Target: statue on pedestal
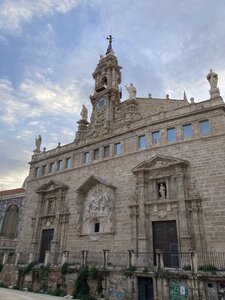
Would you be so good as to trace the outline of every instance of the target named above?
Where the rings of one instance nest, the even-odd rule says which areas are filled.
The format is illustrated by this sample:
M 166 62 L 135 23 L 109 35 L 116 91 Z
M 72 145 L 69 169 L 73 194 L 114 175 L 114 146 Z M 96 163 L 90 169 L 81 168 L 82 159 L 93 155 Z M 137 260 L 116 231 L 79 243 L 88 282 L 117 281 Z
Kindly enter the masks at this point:
M 220 92 L 218 87 L 217 86 L 218 80 L 218 76 L 214 71 L 213 73 L 212 68 L 209 73 L 206 77 L 210 85 L 210 89 L 209 92 L 212 100 L 213 99 L 219 97 L 220 97 Z
M 88 115 L 88 110 L 85 105 L 83 105 L 80 115 L 81 116 L 81 120 L 86 121 L 87 121 Z
M 35 139 L 35 141 L 36 149 L 34 151 L 36 152 L 40 152 L 40 150 L 42 139 L 41 135 L 39 135 L 38 138 Z
M 129 94 L 129 99 L 136 99 L 136 95 L 137 91 L 135 86 L 131 83 L 130 82 L 130 86 L 126 85 L 125 86 Z
M 213 69 L 211 69 L 209 74 L 206 76 L 208 77 L 206 77 L 209 82 L 211 89 L 213 89 L 217 88 L 218 79 L 218 75 L 214 72 L 211 70 Z

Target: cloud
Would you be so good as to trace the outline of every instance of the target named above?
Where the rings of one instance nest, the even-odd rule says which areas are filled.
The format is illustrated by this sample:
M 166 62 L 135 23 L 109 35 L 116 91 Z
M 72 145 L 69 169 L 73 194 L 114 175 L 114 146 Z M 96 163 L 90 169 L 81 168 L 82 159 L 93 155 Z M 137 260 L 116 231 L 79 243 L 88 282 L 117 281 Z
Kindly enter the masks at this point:
M 42 109 L 43 113 L 53 115 L 58 114 L 62 115 L 66 113 L 71 114 L 78 113 L 81 106 L 80 99 L 81 97 L 80 88 L 86 81 L 85 79 L 83 83 L 76 80 L 64 83 L 63 82 L 59 83 L 50 80 L 50 79 L 43 77 L 39 75 L 36 79 L 27 79 L 22 82 L 20 86 L 20 89 L 29 101 L 35 101 Z
M 68 12 L 80 3 L 80 0 L 41 0 L 37 1 L 27 0 L 21 0 L 13 1 L 3 0 L 0 6 L 0 29 L 6 32 L 10 32 L 16 34 L 21 34 L 21 28 L 23 24 L 31 21 L 35 17 L 41 17 L 45 15 L 50 15 L 56 12 L 62 13 L 64 14 Z

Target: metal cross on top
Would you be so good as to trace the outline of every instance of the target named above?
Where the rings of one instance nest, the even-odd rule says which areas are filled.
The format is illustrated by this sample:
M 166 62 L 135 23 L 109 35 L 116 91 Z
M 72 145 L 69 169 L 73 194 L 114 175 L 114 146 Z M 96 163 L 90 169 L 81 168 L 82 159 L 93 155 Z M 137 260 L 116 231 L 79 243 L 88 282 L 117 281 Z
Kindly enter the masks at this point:
M 112 49 L 112 42 L 113 38 L 112 35 L 109 35 L 109 37 L 107 37 L 107 40 L 109 40 L 109 46 L 108 46 L 106 54 L 110 52 Z

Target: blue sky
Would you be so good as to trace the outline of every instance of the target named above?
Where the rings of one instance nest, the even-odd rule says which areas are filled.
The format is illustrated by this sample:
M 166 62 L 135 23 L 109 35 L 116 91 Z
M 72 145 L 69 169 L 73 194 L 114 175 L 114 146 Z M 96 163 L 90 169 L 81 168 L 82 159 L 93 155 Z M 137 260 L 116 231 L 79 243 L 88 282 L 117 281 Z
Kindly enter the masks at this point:
M 107 46 L 106 37 L 110 34 L 114 35 L 113 47 L 122 68 L 122 77 L 123 99 L 128 98 L 124 85 L 133 82 L 137 89 L 137 96 L 146 97 L 150 92 L 154 98 L 163 98 L 168 93 L 171 98 L 182 99 L 184 89 L 189 100 L 193 96 L 198 102 L 209 98 L 209 85 L 205 77 L 211 68 L 218 73 L 220 91 L 223 98 L 225 93 L 225 0 L 191 0 L 187 1 L 173 0 L 47 0 L 0 0 L 0 110 L 1 114 L 0 125 L 0 190 L 20 187 L 29 172 L 29 162 L 35 146 L 35 136 L 42 135 L 42 147 L 49 149 L 56 147 L 58 142 L 64 144 L 73 142 L 82 104 L 86 105 L 91 110 L 89 95 L 93 93 L 94 83 L 91 75 L 99 59 L 99 54 L 105 53 Z

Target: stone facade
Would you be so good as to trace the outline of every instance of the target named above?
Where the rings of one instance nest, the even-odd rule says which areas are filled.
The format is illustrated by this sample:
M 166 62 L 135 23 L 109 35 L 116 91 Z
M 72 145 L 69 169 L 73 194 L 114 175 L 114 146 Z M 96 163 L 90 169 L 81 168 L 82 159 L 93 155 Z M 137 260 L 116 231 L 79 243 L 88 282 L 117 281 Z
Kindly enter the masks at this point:
M 168 256 L 164 264 L 168 267 L 178 267 L 177 253 L 184 253 L 196 248 L 199 252 L 225 252 L 224 217 L 225 197 L 225 170 L 223 166 L 225 162 L 225 107 L 216 85 L 210 86 L 210 99 L 200 102 L 189 102 L 185 99 L 160 99 L 132 97 L 121 103 L 120 95 L 121 69 L 110 44 L 105 56 L 101 57 L 93 74 L 95 84 L 94 93 L 90 97 L 93 110 L 88 123 L 86 113 L 81 115 L 74 142 L 63 146 L 59 145 L 50 151 L 41 151 L 39 143 L 30 162 L 30 172 L 27 181 L 27 198 L 21 232 L 17 252 L 32 253 L 42 262 L 46 251 L 51 250 L 52 263 L 57 263 L 65 251 L 73 255 L 87 251 L 95 253 L 110 250 L 111 256 L 130 250 L 134 251 L 136 261 L 141 262 L 143 253 L 154 253 L 158 250 L 163 250 Z M 125 279 L 118 273 L 109 278 L 107 294 L 109 299 L 130 299 L 139 293 L 137 280 L 121 284 L 121 290 L 113 290 L 116 281 Z M 156 256 L 152 255 L 152 266 L 156 265 Z M 154 289 L 158 288 L 154 280 Z M 176 289 L 175 284 L 170 289 Z

